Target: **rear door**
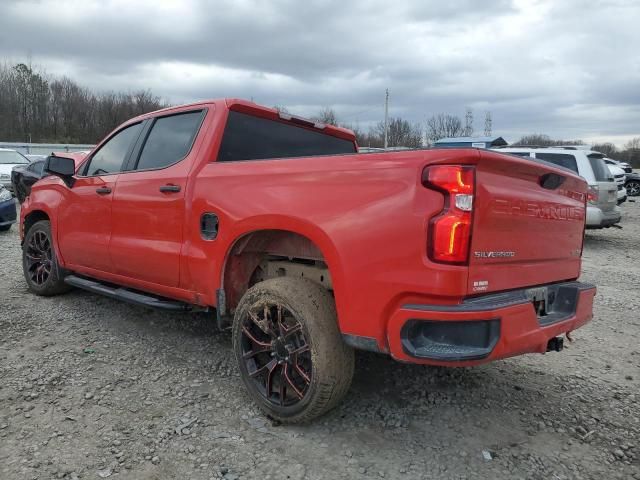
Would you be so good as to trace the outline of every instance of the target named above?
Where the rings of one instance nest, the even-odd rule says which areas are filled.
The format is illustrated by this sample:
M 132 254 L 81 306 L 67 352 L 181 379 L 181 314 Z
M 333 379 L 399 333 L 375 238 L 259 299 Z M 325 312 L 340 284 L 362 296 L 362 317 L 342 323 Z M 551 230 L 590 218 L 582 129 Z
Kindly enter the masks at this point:
M 584 228 L 587 185 L 585 181 L 569 170 L 523 158 L 491 152 L 483 151 L 476 169 L 476 193 L 469 270 L 468 293 L 472 294 L 513 289 L 578 278 L 580 271 L 580 261 Z
M 193 146 L 206 111 L 202 109 L 188 110 L 152 119 L 143 133 L 127 168 L 119 177 L 115 189 L 113 203 L 113 224 L 109 250 L 116 274 L 168 287 L 178 287 L 180 280 L 180 263 L 185 217 L 185 199 L 186 181 L 197 150 Z

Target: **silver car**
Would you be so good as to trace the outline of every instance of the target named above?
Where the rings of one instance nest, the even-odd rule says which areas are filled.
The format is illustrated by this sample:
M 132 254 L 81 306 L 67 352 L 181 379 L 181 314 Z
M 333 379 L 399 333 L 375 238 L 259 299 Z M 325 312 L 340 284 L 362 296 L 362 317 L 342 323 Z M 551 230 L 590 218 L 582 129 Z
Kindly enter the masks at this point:
M 2 185 L 10 191 L 13 191 L 11 180 L 11 172 L 13 167 L 30 163 L 26 157 L 14 150 L 0 148 L 0 185 Z

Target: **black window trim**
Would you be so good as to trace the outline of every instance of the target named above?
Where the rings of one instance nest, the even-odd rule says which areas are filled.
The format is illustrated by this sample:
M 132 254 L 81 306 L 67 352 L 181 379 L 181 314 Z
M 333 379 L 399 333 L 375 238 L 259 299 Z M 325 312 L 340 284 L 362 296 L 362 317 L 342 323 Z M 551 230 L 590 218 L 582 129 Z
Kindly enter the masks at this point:
M 207 107 L 190 110 L 181 111 L 150 118 L 146 120 L 147 124 L 143 128 L 140 135 L 134 145 L 132 150 L 122 168 L 120 172 L 122 174 L 160 170 L 164 170 L 181 162 L 190 155 L 196 140 L 198 137 L 208 111 Z M 150 134 L 157 120 L 174 116 L 187 114 L 200 112 L 200 123 L 185 155 L 181 158 L 170 164 L 160 167 L 140 169 L 137 168 L 140 158 L 142 152 Z
M 89 158 L 85 159 L 81 169 L 82 171 L 77 174 L 78 177 L 87 178 L 91 178 L 100 176 L 115 175 L 123 173 L 123 167 L 127 164 L 136 144 L 140 137 L 140 135 L 145 129 L 145 125 L 148 121 L 148 119 L 143 120 L 138 122 L 134 122 L 126 125 L 116 131 L 105 140 L 97 150 L 93 152 Z M 138 125 L 138 124 L 143 125 L 135 141 L 133 141 L 128 150 L 118 171 L 101 174 L 91 175 L 87 175 L 87 172 L 94 157 L 107 143 L 117 135 L 126 129 L 133 126 Z

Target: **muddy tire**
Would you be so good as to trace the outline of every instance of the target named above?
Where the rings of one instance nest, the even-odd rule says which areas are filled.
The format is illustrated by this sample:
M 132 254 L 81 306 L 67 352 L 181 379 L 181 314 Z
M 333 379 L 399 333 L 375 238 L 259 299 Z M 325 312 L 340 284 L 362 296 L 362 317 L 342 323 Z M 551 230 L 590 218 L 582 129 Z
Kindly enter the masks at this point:
M 302 278 L 281 277 L 260 282 L 249 289 L 242 298 L 235 312 L 232 331 L 233 345 L 242 378 L 251 396 L 260 409 L 270 418 L 288 424 L 308 422 L 326 413 L 339 403 L 350 387 L 354 369 L 354 351 L 343 342 L 338 326 L 334 300 L 328 291 L 314 282 Z
M 51 231 L 50 222 L 46 220 L 42 220 L 35 223 L 26 233 L 24 241 L 22 259 L 24 276 L 30 291 L 41 296 L 49 296 L 58 295 L 68 291 L 72 288 L 64 282 L 64 271 L 58 264 L 53 246 L 53 239 Z

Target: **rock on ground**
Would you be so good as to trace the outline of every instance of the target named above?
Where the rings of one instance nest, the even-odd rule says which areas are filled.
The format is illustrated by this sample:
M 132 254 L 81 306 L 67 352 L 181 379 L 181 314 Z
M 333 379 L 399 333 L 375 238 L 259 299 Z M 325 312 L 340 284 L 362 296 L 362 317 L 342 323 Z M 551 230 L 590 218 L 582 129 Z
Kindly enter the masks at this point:
M 583 280 L 598 284 L 594 322 L 576 332 L 563 352 L 514 358 L 475 368 L 445 369 L 400 364 L 384 356 L 359 353 L 354 384 L 343 405 L 312 425 L 303 427 L 274 426 L 260 415 L 245 394 L 231 354 L 229 334 L 215 332 L 213 316 L 165 313 L 120 303 L 78 290 L 56 298 L 40 298 L 28 293 L 22 275 L 17 227 L 0 235 L 0 472 L 2 480 L 66 478 L 241 479 L 399 478 L 584 479 L 640 479 L 640 203 L 624 203 L 624 228 L 586 233 Z

